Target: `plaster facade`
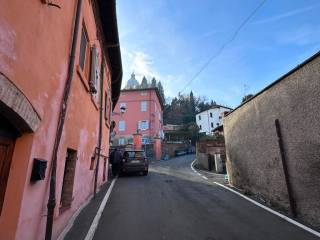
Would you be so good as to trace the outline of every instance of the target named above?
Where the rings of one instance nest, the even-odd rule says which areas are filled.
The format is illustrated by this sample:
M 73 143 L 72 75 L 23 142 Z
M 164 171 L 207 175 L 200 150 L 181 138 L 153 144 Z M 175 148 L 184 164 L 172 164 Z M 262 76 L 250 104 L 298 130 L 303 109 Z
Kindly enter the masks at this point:
M 20 239 L 29 240 L 44 239 L 46 223 L 47 206 L 52 153 L 54 144 L 61 102 L 67 75 L 77 1 L 56 1 L 61 9 L 43 4 L 41 0 L 31 1 L 0 1 L 0 102 L 9 112 L 0 111 L 1 116 L 11 121 L 10 115 L 23 119 L 20 123 L 12 122 L 21 134 L 15 139 L 15 143 L 0 220 L 0 239 Z M 95 154 L 98 142 L 99 122 L 99 108 L 106 106 L 102 128 L 102 155 L 108 155 L 109 149 L 109 134 L 111 101 L 111 69 L 102 49 L 101 36 L 98 36 L 98 27 L 91 0 L 84 0 L 81 8 L 79 34 L 76 50 L 74 71 L 66 118 L 58 153 L 56 188 L 56 198 L 57 204 L 54 215 L 53 234 L 53 239 L 57 238 L 73 214 L 93 193 L 94 171 L 90 169 L 92 158 Z M 87 34 L 89 46 L 96 45 L 98 50 L 100 67 L 102 61 L 105 66 L 103 97 L 103 104 L 99 100 L 99 95 L 89 93 L 89 76 L 79 66 L 80 42 L 83 27 Z M 60 203 L 67 149 L 71 149 L 77 152 L 73 190 L 73 199 L 69 208 L 62 212 L 60 210 Z M 30 180 L 34 158 L 39 158 L 47 161 L 47 167 L 45 179 L 41 181 L 31 182 Z M 103 169 L 104 159 L 100 158 L 98 181 L 98 187 L 103 183 Z
M 320 190 L 319 186 L 320 172 L 320 123 L 319 119 L 320 99 L 320 53 L 318 53 L 263 90 L 251 99 L 237 108 L 224 118 L 224 126 L 227 160 L 227 169 L 231 183 L 250 192 L 261 196 L 269 202 L 285 211 L 289 210 L 289 202 L 275 125 L 275 119 L 279 119 L 283 139 L 285 155 L 294 198 L 296 205 L 298 219 L 316 228 L 320 229 Z

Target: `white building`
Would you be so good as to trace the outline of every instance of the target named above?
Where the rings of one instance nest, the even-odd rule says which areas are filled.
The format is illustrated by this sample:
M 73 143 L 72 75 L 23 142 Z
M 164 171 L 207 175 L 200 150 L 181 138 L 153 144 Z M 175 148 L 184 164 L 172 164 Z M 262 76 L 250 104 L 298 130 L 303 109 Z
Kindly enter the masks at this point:
M 219 126 L 223 124 L 222 117 L 223 119 L 223 114 L 232 110 L 231 108 L 226 107 L 218 105 L 216 105 L 205 111 L 201 112 L 196 115 L 196 122 L 201 131 L 198 132 L 205 132 L 207 135 L 212 134 L 212 130 Z

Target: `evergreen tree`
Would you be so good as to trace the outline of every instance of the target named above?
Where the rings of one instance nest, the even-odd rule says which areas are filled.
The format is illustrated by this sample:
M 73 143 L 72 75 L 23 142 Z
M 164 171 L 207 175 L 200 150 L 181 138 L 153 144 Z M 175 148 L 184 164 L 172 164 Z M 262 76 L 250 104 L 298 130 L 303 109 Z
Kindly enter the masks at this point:
M 191 122 L 195 122 L 196 112 L 196 102 L 192 91 L 191 91 L 189 96 L 190 108 L 191 118 L 192 116 L 191 121 Z
M 157 87 L 158 89 L 163 102 L 165 102 L 165 98 L 163 86 L 162 85 L 160 80 L 157 85 Z
M 145 89 L 143 88 L 148 88 L 149 87 L 148 82 L 145 76 L 144 76 L 140 85 L 140 88 Z
M 151 82 L 151 86 L 152 88 L 156 88 L 157 86 L 157 82 L 155 78 L 153 77 Z

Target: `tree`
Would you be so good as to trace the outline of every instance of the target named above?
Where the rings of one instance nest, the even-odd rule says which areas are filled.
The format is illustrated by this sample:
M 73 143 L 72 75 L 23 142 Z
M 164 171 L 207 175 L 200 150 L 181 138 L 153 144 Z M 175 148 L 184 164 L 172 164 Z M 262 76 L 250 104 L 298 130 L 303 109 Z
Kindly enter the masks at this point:
M 157 86 L 157 82 L 155 78 L 153 77 L 151 82 L 151 86 L 152 88 L 156 88 Z
M 190 110 L 193 116 L 195 117 L 196 113 L 196 102 L 192 91 L 191 91 L 189 96 L 190 106 Z
M 162 85 L 160 80 L 157 85 L 158 91 L 159 89 L 160 97 L 161 97 L 163 102 L 165 102 L 165 98 L 163 86 Z
M 148 82 L 145 76 L 144 76 L 140 85 L 140 88 L 144 88 L 142 89 L 147 88 L 149 87 Z
M 243 103 L 247 101 L 253 97 L 255 95 L 251 94 L 247 94 L 249 95 L 245 95 L 242 99 L 242 102 L 240 103 Z

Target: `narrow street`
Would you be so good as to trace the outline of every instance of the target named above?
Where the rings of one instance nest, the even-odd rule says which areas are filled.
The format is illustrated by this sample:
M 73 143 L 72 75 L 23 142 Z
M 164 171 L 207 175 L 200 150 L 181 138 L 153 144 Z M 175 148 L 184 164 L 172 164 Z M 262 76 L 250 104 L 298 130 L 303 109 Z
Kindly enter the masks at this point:
M 94 236 L 94 240 L 145 239 L 160 239 L 229 240 L 251 240 L 273 240 L 289 239 L 294 240 L 306 240 L 319 238 L 291 224 L 213 183 L 211 179 L 206 180 L 191 170 L 190 165 L 194 158 L 194 154 L 156 163 L 151 164 L 148 177 L 136 176 L 125 176 L 117 179 L 101 218 Z

